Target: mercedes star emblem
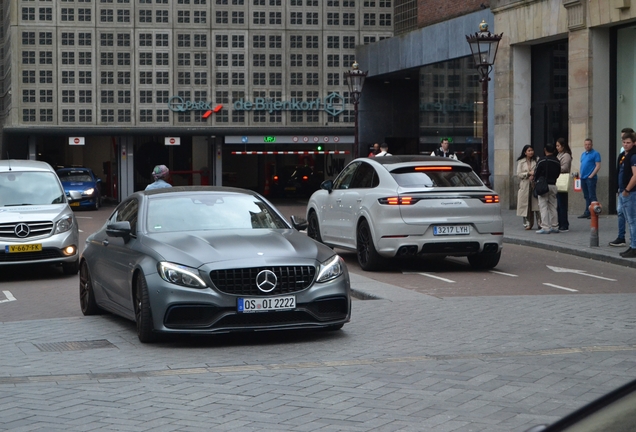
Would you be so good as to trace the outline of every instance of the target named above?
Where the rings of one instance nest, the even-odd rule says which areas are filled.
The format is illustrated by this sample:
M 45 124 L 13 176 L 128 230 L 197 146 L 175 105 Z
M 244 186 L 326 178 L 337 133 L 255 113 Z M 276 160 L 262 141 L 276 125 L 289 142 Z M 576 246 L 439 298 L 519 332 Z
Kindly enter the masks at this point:
M 263 292 L 268 293 L 275 289 L 277 282 L 277 278 L 274 272 L 268 270 L 260 271 L 256 277 L 256 284 L 259 289 Z
M 25 223 L 20 223 L 15 226 L 14 232 L 16 236 L 20 238 L 24 238 L 28 236 L 30 234 L 30 230 L 29 226 Z

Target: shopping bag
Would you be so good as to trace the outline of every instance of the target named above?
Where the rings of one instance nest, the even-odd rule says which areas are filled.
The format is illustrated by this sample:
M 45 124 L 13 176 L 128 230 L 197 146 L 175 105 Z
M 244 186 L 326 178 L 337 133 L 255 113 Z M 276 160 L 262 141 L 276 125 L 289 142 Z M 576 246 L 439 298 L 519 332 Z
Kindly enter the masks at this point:
M 558 178 L 556 182 L 557 190 L 557 192 L 562 192 L 566 193 L 570 191 L 571 185 L 571 175 L 568 173 L 561 173 Z

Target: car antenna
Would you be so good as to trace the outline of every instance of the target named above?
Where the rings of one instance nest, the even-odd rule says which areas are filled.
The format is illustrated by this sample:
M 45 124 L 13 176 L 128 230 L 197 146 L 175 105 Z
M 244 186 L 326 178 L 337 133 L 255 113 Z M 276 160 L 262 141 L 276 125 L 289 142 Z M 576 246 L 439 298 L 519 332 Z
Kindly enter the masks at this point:
M 10 160 L 11 161 L 8 150 L 7 152 L 8 168 L 9 171 L 13 170 L 11 168 L 10 162 L 11 164 Z

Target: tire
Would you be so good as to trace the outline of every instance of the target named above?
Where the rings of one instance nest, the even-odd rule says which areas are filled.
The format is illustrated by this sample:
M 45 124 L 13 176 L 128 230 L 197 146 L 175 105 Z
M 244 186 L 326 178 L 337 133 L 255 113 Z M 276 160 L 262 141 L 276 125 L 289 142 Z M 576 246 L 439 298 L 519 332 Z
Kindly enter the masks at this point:
M 98 196 L 96 199 L 94 206 L 91 208 L 94 210 L 99 210 L 99 209 L 101 206 L 101 196 Z
M 378 254 L 374 244 L 370 229 L 367 221 L 363 220 L 359 225 L 357 230 L 356 239 L 357 239 L 356 246 L 358 262 L 361 268 L 366 271 L 374 271 L 382 269 L 386 261 Z
M 321 236 L 320 231 L 319 223 L 317 215 L 313 210 L 309 215 L 308 220 L 307 235 L 311 238 L 321 243 L 323 243 Z
M 144 275 L 140 272 L 136 280 L 135 289 L 134 306 L 137 332 L 140 342 L 144 343 L 148 343 L 156 341 L 157 337 L 153 330 L 153 326 L 152 315 L 150 307 L 147 283 Z
M 93 288 L 91 275 L 86 262 L 83 262 L 80 269 L 79 287 L 80 307 L 84 316 L 99 315 L 101 311 L 96 302 Z
M 78 273 L 79 269 L 79 259 L 77 259 L 77 260 L 71 263 L 62 263 L 62 267 L 64 275 L 75 275 Z
M 498 263 L 500 259 L 501 255 L 501 251 L 495 253 L 481 253 L 474 255 L 470 255 L 467 257 L 470 264 L 473 268 L 483 270 L 491 269 L 495 267 Z

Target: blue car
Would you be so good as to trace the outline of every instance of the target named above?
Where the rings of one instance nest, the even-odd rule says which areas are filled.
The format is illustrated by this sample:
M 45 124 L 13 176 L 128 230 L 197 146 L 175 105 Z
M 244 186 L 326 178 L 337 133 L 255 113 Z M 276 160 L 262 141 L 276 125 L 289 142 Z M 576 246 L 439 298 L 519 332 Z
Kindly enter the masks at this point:
M 57 170 L 57 174 L 61 181 L 65 191 L 69 204 L 73 208 L 88 208 L 96 210 L 100 208 L 101 204 L 101 179 L 95 176 L 93 172 L 90 168 L 65 168 Z M 79 200 L 71 198 L 70 191 L 75 191 L 80 192 L 81 196 Z

